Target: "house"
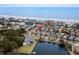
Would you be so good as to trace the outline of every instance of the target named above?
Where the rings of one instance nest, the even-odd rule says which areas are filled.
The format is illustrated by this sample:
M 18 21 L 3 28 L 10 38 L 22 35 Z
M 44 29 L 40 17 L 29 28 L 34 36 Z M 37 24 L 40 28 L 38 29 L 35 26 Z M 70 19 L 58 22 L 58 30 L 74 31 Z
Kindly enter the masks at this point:
M 0 30 L 2 30 L 3 25 L 1 23 L 0 26 Z
M 29 36 L 27 36 L 24 40 L 23 44 L 24 46 L 32 44 L 36 41 L 35 40 L 33 37 Z
M 68 35 L 63 35 L 62 39 L 63 37 L 63 39 L 67 39 Z
M 1 25 L 0 23 L 0 28 L 3 27 L 2 23 Z
M 25 25 L 25 22 L 21 22 L 18 24 L 22 25 Z
M 15 25 L 17 23 L 13 22 L 9 22 L 13 25 Z
M 20 29 L 20 26 L 18 25 L 14 26 L 9 26 L 8 29 L 14 29 L 15 30 Z
M 76 36 L 79 36 L 79 30 L 77 33 L 76 31 Z
M 39 31 L 35 33 L 35 35 L 40 36 L 41 33 Z
M 50 33 L 49 32 L 45 32 L 46 37 L 47 36 L 50 36 Z
M 77 44 L 74 44 L 74 47 L 75 51 L 73 51 L 77 54 L 79 54 L 79 43 L 75 43 Z
M 75 35 L 71 35 L 67 38 L 70 40 L 75 40 L 76 36 Z
M 78 41 L 79 41 L 79 37 L 76 37 L 75 40 Z
M 3 39 L 3 37 L 0 32 L 0 41 L 4 40 Z

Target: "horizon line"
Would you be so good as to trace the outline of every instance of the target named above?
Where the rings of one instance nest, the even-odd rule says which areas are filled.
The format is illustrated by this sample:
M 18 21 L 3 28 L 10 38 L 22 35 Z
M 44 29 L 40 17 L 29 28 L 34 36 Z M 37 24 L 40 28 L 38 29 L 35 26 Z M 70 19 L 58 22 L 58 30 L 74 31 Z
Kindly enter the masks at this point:
M 0 15 L 0 17 L 9 17 L 22 18 L 27 18 L 32 19 L 36 19 L 41 20 L 39 19 L 46 20 L 58 20 L 67 21 L 65 20 L 69 21 L 67 20 L 72 21 L 79 21 L 78 19 L 65 19 L 61 18 L 63 19 L 57 18 L 50 18 L 38 17 L 33 17 L 21 16 L 16 16 L 10 15 L 12 16 L 8 15 Z
M 79 4 L 0 4 L 0 7 L 79 7 Z

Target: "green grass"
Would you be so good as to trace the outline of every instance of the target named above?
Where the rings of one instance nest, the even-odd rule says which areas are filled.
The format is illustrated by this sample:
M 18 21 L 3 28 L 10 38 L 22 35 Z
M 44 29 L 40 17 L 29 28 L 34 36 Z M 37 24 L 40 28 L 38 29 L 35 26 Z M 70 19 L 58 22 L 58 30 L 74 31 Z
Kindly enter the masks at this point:
M 34 36 L 35 40 L 38 41 L 39 41 L 40 37 L 41 36 Z
M 17 50 L 21 53 L 28 54 L 31 54 L 33 49 L 37 43 L 36 41 L 35 43 L 34 43 L 30 45 L 22 46 Z

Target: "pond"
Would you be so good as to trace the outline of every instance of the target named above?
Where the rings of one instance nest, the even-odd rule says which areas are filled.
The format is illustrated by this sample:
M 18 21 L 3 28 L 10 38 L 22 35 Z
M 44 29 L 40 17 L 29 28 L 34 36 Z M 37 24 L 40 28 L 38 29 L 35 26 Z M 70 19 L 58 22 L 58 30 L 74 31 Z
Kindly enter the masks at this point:
M 60 44 L 52 43 L 45 42 L 43 43 L 37 43 L 37 44 L 33 50 L 33 53 L 34 51 L 36 55 L 68 55 L 69 54 L 66 49 L 65 47 L 58 45 Z

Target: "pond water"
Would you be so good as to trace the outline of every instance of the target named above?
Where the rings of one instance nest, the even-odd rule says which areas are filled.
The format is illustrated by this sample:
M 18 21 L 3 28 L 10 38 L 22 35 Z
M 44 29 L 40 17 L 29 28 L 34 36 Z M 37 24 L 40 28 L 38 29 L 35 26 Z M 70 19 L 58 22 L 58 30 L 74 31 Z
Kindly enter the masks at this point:
M 68 55 L 68 53 L 65 47 L 63 47 L 58 44 L 51 43 L 45 42 L 43 43 L 37 43 L 37 44 L 33 50 L 34 53 L 35 51 L 36 55 Z

